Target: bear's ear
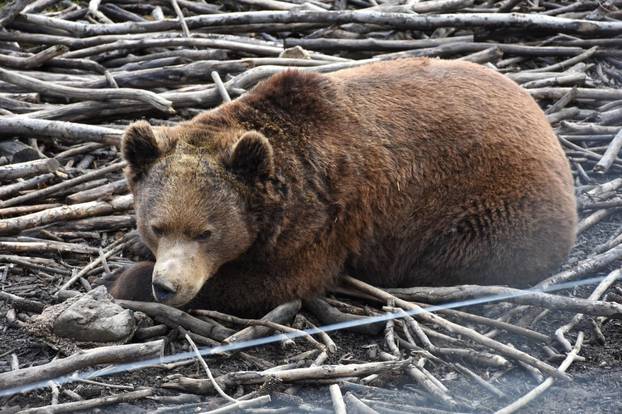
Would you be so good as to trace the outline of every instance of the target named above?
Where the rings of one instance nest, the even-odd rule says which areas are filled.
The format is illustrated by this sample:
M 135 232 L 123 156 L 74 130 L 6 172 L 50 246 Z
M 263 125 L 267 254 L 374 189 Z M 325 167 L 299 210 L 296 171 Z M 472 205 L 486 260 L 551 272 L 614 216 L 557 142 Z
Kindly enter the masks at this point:
M 238 176 L 247 180 L 252 180 L 257 179 L 264 180 L 274 175 L 275 171 L 272 146 L 264 135 L 256 131 L 248 131 L 242 135 L 238 142 L 234 145 L 230 158 L 226 164 L 229 170 Z
M 158 145 L 154 132 L 150 124 L 145 121 L 139 121 L 132 124 L 127 128 L 123 137 L 121 146 L 123 157 L 128 162 L 128 175 L 132 181 L 139 179 L 141 175 L 145 174 L 149 168 L 161 155 L 161 150 Z

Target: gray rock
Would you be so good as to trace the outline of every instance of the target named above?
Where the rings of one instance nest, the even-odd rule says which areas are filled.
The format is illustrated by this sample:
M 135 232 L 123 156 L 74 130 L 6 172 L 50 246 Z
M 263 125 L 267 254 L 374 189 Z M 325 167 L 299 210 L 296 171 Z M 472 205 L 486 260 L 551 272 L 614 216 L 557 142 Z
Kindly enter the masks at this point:
M 53 333 L 61 337 L 68 338 L 81 342 L 89 342 L 102 343 L 107 342 L 124 343 L 130 339 L 136 329 L 136 323 L 131 311 L 113 303 L 104 286 L 100 286 L 79 298 L 56 317 L 53 324 Z

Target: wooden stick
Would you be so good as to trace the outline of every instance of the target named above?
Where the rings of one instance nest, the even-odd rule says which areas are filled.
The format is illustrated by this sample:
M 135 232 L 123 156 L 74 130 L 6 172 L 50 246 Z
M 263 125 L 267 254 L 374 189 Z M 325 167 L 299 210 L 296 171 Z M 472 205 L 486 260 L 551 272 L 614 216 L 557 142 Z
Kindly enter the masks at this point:
M 28 385 L 34 383 L 60 377 L 81 369 L 87 368 L 102 364 L 133 362 L 158 356 L 163 352 L 164 340 L 158 340 L 150 342 L 138 344 L 118 345 L 95 348 L 87 351 L 81 352 L 65 358 L 55 360 L 47 364 L 25 368 L 7 373 L 0 373 L 0 389 L 5 391 L 11 388 Z
M 23 414 L 47 414 L 66 413 L 85 410 L 90 410 L 99 407 L 107 405 L 130 402 L 148 397 L 154 394 L 155 390 L 152 388 L 149 388 L 120 394 L 119 394 L 91 399 L 41 407 L 31 408 L 19 412 Z
M 99 249 L 84 244 L 68 243 L 49 240 L 44 241 L 13 242 L 5 241 L 0 241 L 0 253 L 36 253 L 34 252 L 55 254 L 62 253 L 72 253 L 88 255 L 97 254 Z
M 68 52 L 69 48 L 63 45 L 54 45 L 28 57 L 21 57 L 0 55 L 0 64 L 16 69 L 25 69 L 27 70 L 36 68 L 45 64 L 52 60 L 54 58 Z
M 121 245 L 122 239 L 120 239 L 108 246 L 107 250 L 104 254 L 100 254 L 99 256 L 84 267 L 78 272 L 76 273 L 60 287 L 56 293 L 58 296 L 58 292 L 65 290 L 68 288 L 79 279 L 84 276 L 90 271 L 99 265 L 103 261 L 107 258 L 111 256 L 120 252 L 126 245 L 122 244 Z
M 500 286 L 489 286 L 462 285 L 449 287 L 397 288 L 389 288 L 385 290 L 404 300 L 429 303 L 447 303 L 470 300 L 490 296 L 500 296 L 500 301 L 504 301 L 572 312 L 578 312 L 592 315 L 609 316 L 622 313 L 622 307 L 613 306 L 609 303 L 573 297 L 559 296 L 537 291 L 524 290 Z
M 217 71 L 211 71 L 211 76 L 218 89 L 219 92 L 224 103 L 231 102 L 231 99 L 228 92 Z
M 108 144 L 119 145 L 123 131 L 109 128 L 61 121 L 46 120 L 21 117 L 0 117 L 0 134 L 3 135 L 33 136 L 65 139 L 75 142 L 99 142 Z
M 171 0 L 171 3 L 176 14 L 179 20 L 184 36 L 189 38 L 191 36 L 190 33 L 189 29 L 185 21 L 184 16 L 180 7 L 177 0 Z
M 330 393 L 334 411 L 335 414 L 347 414 L 346 406 L 340 388 L 338 384 L 331 384 L 329 387 L 329 391 Z
M 285 323 L 292 320 L 296 314 L 300 309 L 301 303 L 298 299 L 281 305 L 277 307 L 265 315 L 261 320 L 279 323 Z M 254 327 L 249 327 L 242 330 L 229 336 L 222 341 L 225 343 L 230 343 L 244 341 L 268 335 L 271 330 L 271 328 L 260 326 L 252 326 Z
M 210 381 L 211 381 L 212 385 L 219 395 L 229 402 L 237 403 L 239 401 L 226 394 L 215 380 L 207 364 L 200 353 L 194 342 L 188 334 L 187 331 L 184 336 L 190 345 L 194 352 L 197 358 L 206 372 Z
M 240 325 L 255 326 L 263 326 L 279 332 L 290 333 L 295 333 L 304 338 L 320 351 L 325 351 L 327 350 L 326 346 L 318 342 L 310 335 L 303 331 L 268 320 L 247 319 L 241 318 L 215 311 L 205 310 L 195 310 L 194 314 L 201 316 L 207 316 L 214 319 L 217 319 Z
M 585 275 L 603 268 L 616 260 L 622 258 L 622 246 L 616 246 L 610 250 L 600 254 L 593 256 L 581 261 L 571 268 L 556 274 L 536 284 L 536 288 L 544 289 L 554 285 L 562 283 Z
M 296 11 L 244 12 L 186 17 L 187 26 L 193 29 L 214 26 L 241 25 L 263 23 L 315 23 L 327 25 L 352 23 L 390 25 L 393 29 L 412 30 L 428 30 L 444 27 L 466 28 L 473 27 L 491 29 L 530 27 L 531 30 L 543 30 L 555 32 L 576 33 L 591 35 L 615 34 L 622 33 L 622 23 L 616 22 L 580 20 L 533 14 L 505 13 L 501 14 L 487 13 L 446 14 L 425 16 L 400 13 L 390 13 L 362 11 Z M 32 14 L 26 14 L 23 19 L 27 22 L 61 29 L 82 37 L 111 34 L 121 34 L 173 30 L 179 23 L 174 20 L 166 20 L 151 22 L 133 22 L 109 24 L 90 25 Z
M 331 324 L 349 321 L 359 319 L 364 319 L 365 316 L 346 313 L 342 312 L 330 305 L 322 298 L 313 298 L 315 299 L 305 300 L 304 303 L 305 310 L 309 311 L 323 324 Z M 375 323 L 356 326 L 347 329 L 350 331 L 368 335 L 378 335 L 384 328 L 382 323 Z
M 593 300 L 595 301 L 599 299 L 611 285 L 622 277 L 622 269 L 616 269 L 605 277 L 588 297 L 588 300 Z M 570 322 L 562 326 L 555 331 L 555 336 L 568 353 L 572 348 L 564 335 L 580 322 L 584 317 L 584 313 L 579 313 L 574 316 Z
M 315 367 L 301 368 L 264 373 L 253 371 L 247 371 L 231 372 L 216 378 L 217 382 L 225 388 L 238 385 L 251 384 L 259 384 L 263 383 L 270 377 L 274 377 L 283 382 L 289 383 L 302 381 L 327 379 L 332 380 L 339 378 L 350 377 L 360 377 L 376 373 L 385 372 L 396 369 L 401 369 L 413 362 L 409 359 L 406 360 L 343 365 L 323 365 Z M 176 383 L 162 384 L 166 387 L 187 389 L 197 393 L 206 394 L 213 390 L 212 384 L 209 380 L 185 378 L 181 377 Z
M 151 302 L 144 302 L 121 300 L 116 300 L 116 303 L 126 308 L 136 311 L 141 311 L 152 317 L 159 322 L 163 323 L 172 328 L 176 328 L 177 326 L 181 326 L 200 335 L 220 341 L 230 336 L 233 332 L 232 330 L 216 323 L 209 323 L 188 314 L 178 309 L 163 304 Z
M 5 4 L 0 12 L 0 27 L 7 27 L 28 5 L 34 2 L 34 0 L 14 0 L 9 5 Z
M 77 192 L 67 196 L 67 200 L 72 203 L 81 203 L 108 197 L 113 194 L 124 193 L 128 191 L 127 181 L 124 178 L 101 186 Z
M 261 396 L 247 400 L 241 400 L 231 404 L 212 410 L 203 412 L 203 414 L 225 414 L 242 410 L 242 411 L 270 403 L 271 399 L 270 395 Z
M 0 166 L 0 181 L 8 181 L 15 180 L 19 178 L 27 177 L 44 173 L 50 173 L 59 169 L 60 163 L 55 159 L 50 158 L 46 159 L 36 160 Z
M 345 399 L 348 405 L 352 407 L 354 412 L 358 414 L 379 414 L 377 411 L 371 408 L 363 402 L 356 397 L 352 392 L 346 392 Z
M 29 312 L 41 313 L 45 306 L 43 303 L 34 300 L 26 299 L 10 293 L 2 291 L 0 291 L 0 299 L 1 299 L 11 304 L 15 307 Z
M 528 73 L 541 72 L 552 72 L 560 70 L 565 70 L 571 67 L 577 63 L 584 61 L 588 59 L 594 55 L 598 49 L 598 46 L 595 46 L 576 56 L 558 63 L 551 65 L 534 69 L 523 71 Z
M 610 169 L 622 148 L 622 129 L 620 129 L 608 146 L 607 149 L 600 160 L 598 162 L 593 168 L 593 171 L 602 174 L 606 173 Z

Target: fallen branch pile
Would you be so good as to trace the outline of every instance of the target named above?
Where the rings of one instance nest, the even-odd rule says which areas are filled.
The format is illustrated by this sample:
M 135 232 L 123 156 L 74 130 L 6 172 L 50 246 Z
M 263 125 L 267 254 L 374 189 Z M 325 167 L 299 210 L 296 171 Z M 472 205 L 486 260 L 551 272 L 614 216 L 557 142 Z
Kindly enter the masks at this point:
M 188 0 L 77 2 L 69 0 L 15 0 L 0 9 L 0 292 L 7 325 L 24 335 L 23 327 L 47 306 L 91 289 L 94 279 L 128 265 L 136 256 L 132 199 L 123 177 L 118 145 L 124 129 L 134 119 L 145 118 L 155 125 L 169 125 L 243 94 L 262 79 L 288 68 L 326 73 L 374 61 L 421 56 L 468 60 L 495 68 L 526 88 L 546 112 L 572 164 L 582 216 L 578 231 L 581 236 L 622 209 L 622 178 L 612 177 L 622 172 L 622 23 L 621 0 L 594 1 L 446 0 L 410 1 L 352 0 L 245 0 L 208 3 Z M 258 321 L 202 309 L 189 314 L 160 304 L 118 301 L 121 306 L 145 314 L 133 337 L 134 344 L 105 346 L 52 361 L 50 355 L 22 364 L 18 342 L 6 341 L 0 362 L 0 392 L 5 410 L 51 404 L 23 412 L 65 412 L 143 399 L 157 402 L 159 412 L 199 409 L 221 413 L 244 409 L 250 412 L 327 412 L 328 405 L 310 395 L 310 386 L 319 386 L 334 412 L 395 413 L 478 411 L 515 412 L 556 382 L 571 380 L 565 372 L 579 356 L 586 333 L 602 342 L 601 326 L 612 318 L 622 318 L 622 291 L 614 286 L 620 277 L 622 230 L 609 230 L 608 239 L 538 286 L 545 290 L 525 292 L 505 287 L 464 286 L 447 288 L 378 289 L 346 276 L 342 286 L 327 297 L 281 305 Z M 140 368 L 157 369 L 156 377 L 141 382 L 145 387 L 92 380 L 110 372 L 100 364 L 120 363 L 152 358 Z M 593 283 L 593 293 L 585 298 L 545 291 L 553 285 L 604 274 L 608 276 Z M 343 334 L 320 331 L 315 326 L 342 323 L 359 342 L 347 343 Z M 493 298 L 493 305 L 455 309 L 436 305 Z M 504 382 L 508 372 L 520 371 L 534 377 L 517 388 Z M 563 315 L 562 323 L 549 330 L 537 330 L 538 323 L 553 312 Z M 42 383 L 49 392 L 9 396 L 14 388 Z M 88 369 L 78 382 L 63 383 L 73 371 Z M 213 347 L 205 359 L 194 354 L 195 345 Z M 110 391 L 94 398 L 85 387 Z M 275 342 L 266 353 L 258 345 Z M 220 367 L 213 375 L 209 367 L 215 363 Z M 203 371 L 190 370 L 199 361 Z

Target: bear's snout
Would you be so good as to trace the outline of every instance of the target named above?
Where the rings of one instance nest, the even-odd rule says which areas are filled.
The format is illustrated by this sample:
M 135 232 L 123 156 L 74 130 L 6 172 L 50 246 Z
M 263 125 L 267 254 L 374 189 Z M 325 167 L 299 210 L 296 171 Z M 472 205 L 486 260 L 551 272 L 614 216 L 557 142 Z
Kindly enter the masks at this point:
M 166 280 L 161 279 L 157 279 L 152 282 L 152 289 L 154 298 L 159 302 L 166 302 L 171 299 L 175 296 L 177 292 L 177 288 L 170 282 Z
M 154 270 L 152 280 L 152 289 L 154 298 L 159 302 L 164 303 L 168 303 L 173 302 L 175 297 L 179 292 L 179 285 L 177 281 L 180 277 L 182 271 L 176 260 L 172 259 L 157 261 Z

